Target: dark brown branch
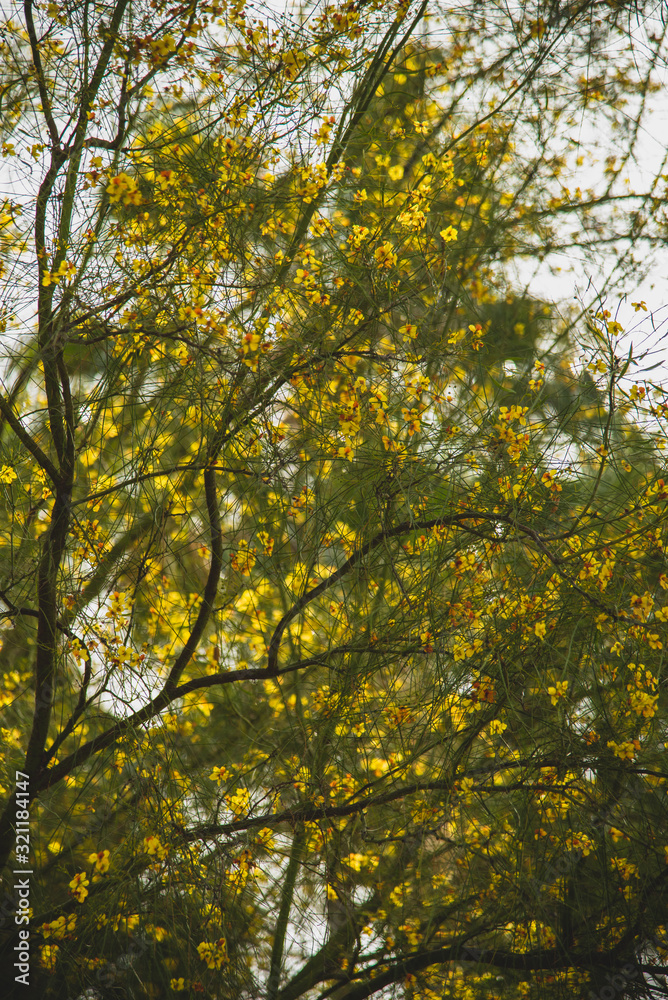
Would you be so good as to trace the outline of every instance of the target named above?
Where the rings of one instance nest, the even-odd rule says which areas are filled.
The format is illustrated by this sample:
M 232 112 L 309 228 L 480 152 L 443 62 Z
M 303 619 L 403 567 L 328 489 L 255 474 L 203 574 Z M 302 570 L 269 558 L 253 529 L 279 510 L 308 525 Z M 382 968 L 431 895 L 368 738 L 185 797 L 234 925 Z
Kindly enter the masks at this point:
M 373 978 L 367 978 L 369 970 L 349 978 L 350 982 L 365 976 L 366 981 L 345 990 L 345 1000 L 365 1000 L 398 981 L 432 966 L 453 962 L 466 962 L 522 972 L 532 972 L 574 968 L 592 970 L 618 970 L 624 961 L 635 969 L 651 971 L 655 969 L 619 956 L 616 949 L 599 954 L 568 952 L 558 949 L 542 950 L 522 953 L 506 952 L 493 949 L 478 948 L 468 945 L 469 936 L 446 946 L 405 955 L 387 967 L 388 960 L 377 964 L 385 969 Z M 326 970 L 308 986 L 300 984 L 298 993 L 288 985 L 279 994 L 277 1000 L 294 1000 L 318 983 L 333 978 L 331 970 Z
M 9 403 L 0 394 L 0 409 L 7 422 L 24 446 L 33 456 L 41 468 L 47 473 L 53 484 L 57 486 L 61 481 L 60 473 L 48 457 L 25 429 L 19 419 L 15 416 Z

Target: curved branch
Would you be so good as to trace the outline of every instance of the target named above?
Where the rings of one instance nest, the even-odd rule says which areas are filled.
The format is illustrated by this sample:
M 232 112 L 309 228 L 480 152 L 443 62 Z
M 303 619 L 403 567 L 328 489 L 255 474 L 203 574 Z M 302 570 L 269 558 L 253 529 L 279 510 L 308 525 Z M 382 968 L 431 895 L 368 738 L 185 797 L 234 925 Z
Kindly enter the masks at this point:
M 61 481 L 60 473 L 48 457 L 25 429 L 20 421 L 15 415 L 8 401 L 0 394 L 0 412 L 25 448 L 30 452 L 40 466 L 47 474 L 56 487 Z
M 589 602 L 614 620 L 636 626 L 644 624 L 620 614 L 580 587 L 561 567 L 563 560 L 552 552 L 535 530 L 516 521 L 507 515 L 478 512 L 458 514 L 427 520 L 406 521 L 392 528 L 379 532 L 350 556 L 343 565 L 325 580 L 302 595 L 284 615 L 277 624 L 268 647 L 267 669 L 270 675 L 275 675 L 279 672 L 278 657 L 282 635 L 288 625 L 307 605 L 341 580 L 361 559 L 390 538 L 403 535 L 414 530 L 427 530 L 437 527 L 457 527 L 485 540 L 498 542 L 499 538 L 490 538 L 465 523 L 480 521 L 505 524 L 532 539 L 555 567 L 560 576 Z
M 49 133 L 53 153 L 58 152 L 60 148 L 60 137 L 53 116 L 51 104 L 47 90 L 39 44 L 35 28 L 33 16 L 33 5 L 31 0 L 25 0 L 23 7 L 27 32 L 32 56 L 41 104 L 41 108 Z
M 526 972 L 576 968 L 592 970 L 619 970 L 620 958 L 615 950 L 593 955 L 589 952 L 583 955 L 556 949 L 519 953 L 472 947 L 466 943 L 473 935 L 468 936 L 450 944 L 437 948 L 405 955 L 387 969 L 387 961 L 379 962 L 376 968 L 384 967 L 379 974 L 346 990 L 344 996 L 346 1000 L 365 1000 L 392 984 L 432 966 L 456 961 Z M 299 992 L 290 989 L 290 983 L 279 995 L 277 1000 L 294 1000 L 318 983 L 332 978 L 332 971 L 324 972 L 308 986 L 300 987 Z M 636 970 L 642 968 L 639 962 L 628 963 Z M 350 978 L 359 979 L 363 975 L 368 975 L 368 971 Z
M 333 573 L 325 580 L 305 593 L 283 616 L 276 626 L 268 647 L 267 669 L 270 675 L 278 674 L 278 656 L 282 635 L 287 626 L 308 604 L 337 583 L 367 555 L 389 538 L 404 535 L 411 530 L 439 526 L 458 526 L 462 521 L 476 519 L 470 514 L 462 514 L 444 518 L 437 518 L 427 522 L 413 521 L 406 521 L 392 528 L 378 532 L 373 538 L 358 549 Z
M 215 481 L 215 471 L 209 467 L 204 474 L 205 494 L 210 527 L 211 559 L 208 575 L 198 615 L 184 646 L 174 663 L 160 693 L 142 709 L 76 750 L 55 767 L 41 773 L 40 777 L 31 784 L 31 798 L 40 791 L 50 787 L 67 775 L 74 767 L 79 766 L 96 753 L 115 743 L 128 728 L 139 725 L 163 711 L 179 694 L 178 680 L 197 647 L 214 607 L 223 560 L 222 547 L 222 533 Z
M 311 666 L 323 664 L 332 653 L 344 652 L 347 647 L 341 647 L 282 668 L 277 664 L 282 636 L 287 626 L 308 604 L 337 583 L 366 555 L 390 538 L 403 535 L 413 530 L 428 530 L 435 527 L 457 527 L 478 537 L 487 538 L 466 522 L 484 521 L 505 524 L 532 539 L 555 566 L 560 575 L 592 604 L 614 620 L 640 627 L 649 627 L 646 623 L 621 615 L 586 592 L 560 568 L 561 559 L 550 551 L 536 531 L 503 514 L 465 513 L 426 520 L 406 521 L 379 533 L 353 553 L 345 563 L 325 580 L 304 594 L 284 615 L 275 628 L 268 649 L 267 667 L 214 673 L 179 684 L 178 679 L 193 654 L 213 607 L 219 574 L 222 567 L 222 541 L 219 518 L 216 511 L 217 530 L 212 532 L 212 562 L 200 612 L 186 645 L 177 659 L 161 692 L 141 709 L 79 748 L 53 768 L 43 773 L 33 787 L 33 794 L 51 787 L 91 757 L 114 743 L 129 729 L 143 724 L 163 711 L 171 702 L 196 690 L 248 680 L 267 680 Z M 209 468 L 204 478 L 214 474 Z M 207 506 L 213 498 L 207 493 Z M 216 548 L 213 543 L 214 535 L 217 539 Z

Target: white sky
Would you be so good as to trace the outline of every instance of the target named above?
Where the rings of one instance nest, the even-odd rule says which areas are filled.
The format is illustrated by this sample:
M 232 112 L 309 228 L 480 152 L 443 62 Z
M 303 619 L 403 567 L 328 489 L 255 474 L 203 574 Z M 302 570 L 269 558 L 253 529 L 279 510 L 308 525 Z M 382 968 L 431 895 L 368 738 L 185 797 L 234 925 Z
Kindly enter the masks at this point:
M 657 365 L 647 376 L 653 381 L 662 381 L 668 374 L 668 242 L 662 247 L 653 249 L 648 255 L 646 267 L 647 272 L 604 294 L 604 305 L 624 328 L 625 334 L 621 342 L 626 353 L 633 342 L 635 357 L 645 353 L 645 360 L 636 368 L 629 371 L 628 378 L 640 379 L 644 369 Z M 547 264 L 536 269 L 536 280 L 541 295 L 556 301 L 572 302 L 576 299 L 589 303 L 604 289 L 607 278 L 614 274 L 615 261 L 612 255 L 598 254 L 595 259 L 574 249 L 550 261 L 563 269 L 555 274 Z M 636 162 L 630 162 L 625 174 L 629 179 L 631 189 L 640 192 L 648 189 L 661 168 L 668 146 L 668 66 L 658 65 L 656 73 L 663 85 L 661 90 L 649 98 L 649 112 L 639 132 Z M 610 137 L 601 135 L 599 164 L 585 166 L 569 186 L 585 188 L 596 185 L 604 166 L 604 160 L 611 146 Z M 583 117 L 580 129 L 568 131 L 572 138 L 586 146 L 598 140 Z M 645 52 L 644 31 L 639 28 L 634 33 L 634 43 L 641 54 Z M 662 26 L 658 18 L 648 23 L 650 32 L 662 33 Z M 631 303 L 645 301 L 648 312 L 635 310 Z M 666 190 L 667 175 L 661 189 Z

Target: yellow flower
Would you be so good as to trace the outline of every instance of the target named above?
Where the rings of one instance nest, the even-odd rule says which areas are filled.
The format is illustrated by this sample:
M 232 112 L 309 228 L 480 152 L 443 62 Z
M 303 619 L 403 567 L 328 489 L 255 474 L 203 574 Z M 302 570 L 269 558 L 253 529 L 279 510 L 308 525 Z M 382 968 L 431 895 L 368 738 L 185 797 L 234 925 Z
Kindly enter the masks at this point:
M 397 263 L 397 258 L 392 245 L 390 242 L 386 241 L 375 249 L 374 256 L 379 267 L 386 269 L 389 269 Z
M 239 544 L 239 550 L 231 554 L 230 559 L 232 567 L 243 575 L 250 575 L 256 560 L 256 548 L 249 548 L 248 541 L 242 540 Z
M 204 961 L 209 969 L 220 969 L 228 960 L 227 955 L 226 942 L 225 938 L 221 938 L 215 942 L 202 942 L 198 945 L 197 950 L 202 961 Z
M 9 484 L 18 478 L 16 473 L 13 468 L 4 464 L 0 469 L 0 483 Z
M 399 328 L 398 332 L 404 335 L 404 340 L 414 339 L 417 337 L 418 329 L 416 325 L 408 323 Z
M 268 827 L 263 827 L 258 833 L 255 842 L 257 846 L 268 851 L 273 849 L 275 845 L 274 842 L 274 831 Z
M 546 626 L 545 622 L 536 622 L 534 629 L 535 635 L 540 639 L 544 639 L 546 634 Z
M 634 691 L 629 697 L 630 708 L 638 714 L 646 718 L 651 718 L 656 714 L 657 708 L 658 695 L 651 695 L 642 691 Z
M 592 853 L 594 846 L 593 841 L 585 833 L 577 832 L 568 838 L 567 845 L 570 849 L 581 853 L 583 856 L 587 856 Z
M 556 472 L 552 470 L 548 470 L 541 476 L 541 481 L 546 487 L 554 492 L 562 492 L 562 486 L 556 482 Z
M 72 914 L 67 918 L 63 915 L 51 922 L 42 924 L 40 929 L 43 937 L 46 941 L 50 936 L 57 940 L 61 940 L 65 937 L 66 933 L 71 933 L 74 929 L 76 924 L 77 918 L 76 914 Z
M 47 287 L 53 284 L 58 284 L 63 276 L 68 282 L 76 273 L 76 267 L 71 263 L 64 259 L 60 264 L 57 270 L 45 273 L 42 280 L 42 286 Z
M 175 170 L 164 170 L 158 175 L 157 180 L 160 188 L 164 190 L 175 185 L 178 180 Z
M 550 696 L 552 705 L 555 707 L 560 699 L 566 697 L 568 686 L 568 681 L 558 681 L 555 686 L 548 687 L 547 691 Z
M 458 235 L 458 229 L 450 225 L 446 229 L 441 230 L 439 234 L 445 242 L 457 241 Z
M 335 118 L 332 116 L 327 117 L 323 117 L 323 122 L 321 126 L 313 135 L 316 140 L 316 146 L 324 145 L 329 139 L 332 127 L 335 122 Z
M 110 179 L 110 182 L 106 190 L 111 203 L 117 203 L 122 201 L 124 206 L 141 204 L 141 195 L 134 179 L 122 171 L 120 174 Z
M 246 788 L 238 787 L 236 792 L 226 797 L 227 802 L 236 819 L 244 818 L 248 815 L 250 808 L 250 794 Z
M 607 745 L 619 759 L 624 760 L 634 761 L 636 757 L 636 751 L 641 748 L 638 740 L 631 741 L 626 741 L 618 744 L 614 741 L 608 741 Z
M 43 968 L 53 970 L 55 967 L 59 950 L 59 945 L 44 945 L 40 950 L 40 963 Z
M 413 125 L 415 130 L 417 134 L 422 135 L 429 135 L 431 131 L 431 124 L 427 121 L 419 121 L 413 120 Z
M 274 545 L 275 544 L 274 539 L 269 536 L 267 532 L 261 531 L 257 534 L 258 541 L 263 545 L 263 550 L 265 555 L 271 556 L 273 551 Z
M 70 893 L 79 903 L 83 903 L 88 894 L 88 890 L 86 887 L 90 884 L 86 874 L 82 872 L 75 875 L 69 884 Z
M 151 835 L 144 838 L 144 848 L 147 854 L 152 855 L 156 855 L 160 860 L 164 860 L 168 852 L 168 848 L 163 845 L 157 835 Z
M 629 881 L 632 876 L 638 876 L 638 870 L 636 865 L 622 858 L 614 857 L 610 859 L 611 865 L 625 881 Z
M 209 776 L 210 780 L 215 780 L 219 786 L 224 780 L 227 780 L 231 775 L 231 773 L 226 767 L 223 766 L 219 767 L 214 767 L 212 772 Z
M 169 34 L 150 42 L 152 54 L 155 62 L 162 63 L 176 48 L 175 40 L 173 35 Z
M 103 874 L 109 870 L 110 864 L 109 858 L 110 854 L 109 850 L 104 850 L 99 852 L 90 854 L 88 859 L 90 863 L 95 865 L 96 873 Z
M 350 867 L 355 871 L 360 872 L 362 867 L 366 862 L 366 856 L 356 853 L 351 853 L 346 857 L 342 858 L 343 863 Z

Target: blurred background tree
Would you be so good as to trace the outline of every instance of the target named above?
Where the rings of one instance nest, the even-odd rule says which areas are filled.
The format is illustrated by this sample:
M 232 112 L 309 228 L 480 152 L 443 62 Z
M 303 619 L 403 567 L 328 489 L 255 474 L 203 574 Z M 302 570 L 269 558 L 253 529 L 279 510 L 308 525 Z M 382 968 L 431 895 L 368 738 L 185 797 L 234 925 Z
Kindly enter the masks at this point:
M 352 3 L 264 11 L 239 4 L 153 3 L 26 5 L 2 41 L 3 152 L 10 187 L 2 212 L 5 364 L 1 412 L 4 793 L 0 847 L 7 878 L 2 916 L 3 956 L 15 954 L 14 870 L 31 862 L 31 987 L 45 997 L 157 997 L 170 994 L 242 997 L 543 997 L 660 995 L 665 956 L 665 589 L 664 389 L 643 375 L 605 301 L 553 303 L 523 264 L 571 252 L 609 261 L 610 288 L 636 279 L 666 238 L 663 167 L 641 193 L 626 184 L 666 52 L 662 30 L 648 8 L 614 3 L 522 6 Z M 587 191 L 576 186 L 586 124 L 594 144 L 607 133 L 618 147 Z M 16 814 L 32 799 L 30 844 L 17 838 Z

